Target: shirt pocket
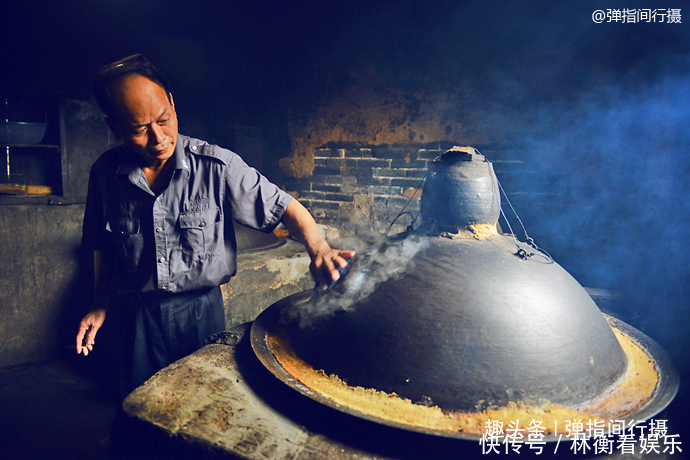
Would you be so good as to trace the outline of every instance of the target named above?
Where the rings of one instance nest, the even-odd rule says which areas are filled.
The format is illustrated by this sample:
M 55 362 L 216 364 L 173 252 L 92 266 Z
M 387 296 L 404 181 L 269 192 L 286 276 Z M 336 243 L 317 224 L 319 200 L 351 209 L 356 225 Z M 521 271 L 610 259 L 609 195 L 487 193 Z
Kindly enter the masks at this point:
M 126 268 L 130 271 L 135 271 L 139 265 L 141 259 L 144 243 L 139 218 L 120 218 L 107 222 L 106 229 L 112 236 L 115 241 L 115 247 L 118 248 L 119 256 L 123 261 Z
M 179 215 L 179 223 L 181 238 L 181 244 L 184 252 L 190 253 L 194 258 L 210 256 L 216 253 L 219 247 L 222 247 L 222 219 L 220 209 L 218 207 L 198 211 L 184 212 Z

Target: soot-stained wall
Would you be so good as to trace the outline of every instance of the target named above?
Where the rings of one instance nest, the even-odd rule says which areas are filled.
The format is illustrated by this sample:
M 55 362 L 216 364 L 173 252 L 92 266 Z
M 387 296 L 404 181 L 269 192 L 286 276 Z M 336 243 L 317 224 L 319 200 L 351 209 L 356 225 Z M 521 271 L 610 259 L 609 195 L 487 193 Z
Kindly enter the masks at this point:
M 427 170 L 428 163 L 443 152 L 438 144 L 427 146 L 401 145 L 356 145 L 336 144 L 315 149 L 312 173 L 304 178 L 286 180 L 286 186 L 312 213 L 320 221 L 340 229 L 346 234 L 364 235 L 383 231 L 403 209 L 415 213 L 419 210 L 419 195 L 417 191 Z M 402 220 L 396 227 L 396 231 L 400 231 L 400 225 L 409 225 L 412 221 L 408 218 Z
M 100 154 L 114 142 L 97 108 L 86 100 L 60 100 L 60 121 L 61 129 L 60 152 L 62 158 L 63 194 L 48 196 L 0 196 L 0 252 L 2 256 L 0 267 L 0 343 L 0 366 L 13 365 L 52 358 L 67 352 L 79 317 L 86 310 L 89 299 L 89 280 L 80 249 L 81 229 L 90 166 Z
M 0 206 L 0 250 L 4 256 L 0 269 L 0 334 L 3 338 L 0 347 L 0 366 L 13 365 L 56 357 L 60 351 L 58 343 L 66 347 L 68 342 L 59 340 L 62 327 L 68 329 L 70 334 L 74 332 L 74 323 L 70 324 L 63 316 L 69 301 L 77 303 L 78 298 L 69 299 L 68 295 L 78 287 L 80 232 L 83 210 L 83 205 L 56 206 L 26 204 L 28 205 Z
M 331 81 L 328 75 L 323 77 L 327 81 L 322 97 L 306 109 L 296 102 L 294 108 L 290 107 L 288 122 L 291 155 L 280 162 L 281 169 L 286 176 L 300 178 L 312 173 L 316 149 L 327 144 L 362 142 L 372 146 L 401 144 L 412 145 L 423 145 L 438 142 L 447 142 L 465 144 L 484 144 L 501 136 L 505 127 L 495 123 L 488 102 L 477 103 L 472 97 L 476 90 L 472 83 L 461 76 L 450 74 L 436 76 L 412 73 L 407 69 L 403 75 L 377 70 L 373 67 L 357 72 L 352 71 L 347 80 Z

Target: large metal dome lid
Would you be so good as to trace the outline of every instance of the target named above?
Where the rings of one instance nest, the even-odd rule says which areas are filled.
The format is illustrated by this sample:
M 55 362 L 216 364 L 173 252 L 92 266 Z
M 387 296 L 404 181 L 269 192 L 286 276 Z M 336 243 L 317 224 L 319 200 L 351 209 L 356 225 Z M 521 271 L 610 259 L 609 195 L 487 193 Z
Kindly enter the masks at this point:
M 299 381 L 303 366 L 337 378 L 350 388 L 360 387 L 402 398 L 417 406 L 432 406 L 444 413 L 475 414 L 513 406 L 536 408 L 553 405 L 574 410 L 586 407 L 597 409 L 596 416 L 639 417 L 666 406 L 677 392 L 677 377 L 663 350 L 630 326 L 612 328 L 583 287 L 551 258 L 523 257 L 533 249 L 510 236 L 499 235 L 495 228 L 499 206 L 497 181 L 489 162 L 474 151 L 449 152 L 440 161 L 432 163 L 422 197 L 422 212 L 429 224 L 422 229 L 389 239 L 382 245 L 356 261 L 340 290 L 321 296 L 312 293 L 282 300 L 260 315 L 252 329 L 252 342 L 259 358 L 279 378 L 308 395 L 328 404 L 333 398 Z M 609 397 L 621 388 L 628 388 L 640 369 L 636 369 L 638 354 L 645 367 L 644 395 L 634 395 L 617 405 Z M 471 429 L 441 429 L 393 420 L 392 424 L 454 437 L 477 436 Z M 392 264 L 394 271 L 377 262 L 379 254 L 401 254 Z M 353 409 L 340 401 L 332 406 L 358 415 L 369 414 L 367 405 Z M 435 203 L 449 196 L 452 203 Z M 386 424 L 387 417 L 371 416 Z
M 339 376 L 350 384 L 392 392 L 418 402 L 424 401 L 448 409 L 474 411 L 504 405 L 511 401 L 548 401 L 561 404 L 576 405 L 592 400 L 615 385 L 627 372 L 627 359 L 612 330 L 586 291 L 560 265 L 515 257 L 515 243 L 510 237 L 496 236 L 490 240 L 426 238 L 426 245 L 409 262 L 409 268 L 403 274 L 385 282 L 367 297 L 350 308 L 309 327 L 293 331 L 290 338 L 294 351 L 314 367 Z
M 286 354 L 280 339 L 291 333 L 283 328 L 291 329 L 298 326 L 294 322 L 288 326 L 284 323 L 285 312 L 297 306 L 312 304 L 315 298 L 315 291 L 308 290 L 292 295 L 277 302 L 260 314 L 253 324 L 251 331 L 251 344 L 258 358 L 274 376 L 301 394 L 336 410 L 367 420 L 402 429 L 444 437 L 473 440 L 479 440 L 485 435 L 484 423 L 494 418 L 505 421 L 505 425 L 519 417 L 525 428 L 527 419 L 540 419 L 544 412 L 552 409 L 546 406 L 545 411 L 533 410 L 512 412 L 508 410 L 509 421 L 502 417 L 502 410 L 465 414 L 442 409 L 441 414 L 452 418 L 457 415 L 470 421 L 475 429 L 459 429 L 453 425 L 449 427 L 424 423 L 417 410 L 409 414 L 405 413 L 409 408 L 436 409 L 416 404 L 408 404 L 400 414 L 394 404 L 396 414 L 382 412 L 375 406 L 388 404 L 395 395 L 367 389 L 363 391 L 374 393 L 381 398 L 354 403 L 349 399 L 344 400 L 328 386 L 317 385 L 302 376 L 311 374 L 327 380 L 338 378 L 334 376 L 326 377 L 321 370 L 316 370 L 293 354 Z M 673 399 L 678 389 L 678 376 L 666 352 L 654 341 L 633 327 L 612 317 L 605 317 L 618 332 L 626 335 L 652 363 L 652 367 L 658 374 L 658 380 L 651 396 L 633 409 L 623 406 L 607 414 L 606 420 L 624 421 L 627 427 L 644 422 L 662 411 Z M 560 439 L 554 431 L 546 431 L 543 441 L 552 442 Z M 580 413 L 570 411 L 570 420 L 582 418 Z M 563 423 L 559 428 L 563 434 Z

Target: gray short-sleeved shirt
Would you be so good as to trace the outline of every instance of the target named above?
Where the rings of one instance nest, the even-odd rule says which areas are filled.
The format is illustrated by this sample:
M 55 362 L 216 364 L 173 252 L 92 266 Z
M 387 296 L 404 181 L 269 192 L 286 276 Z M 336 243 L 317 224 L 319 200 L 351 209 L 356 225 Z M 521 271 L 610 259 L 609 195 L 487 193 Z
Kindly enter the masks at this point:
M 291 200 L 290 196 L 249 166 L 234 152 L 179 134 L 175 152 L 169 161 L 174 161 L 174 169 L 168 187 L 158 196 L 152 192 L 138 162 L 138 156 L 123 146 L 106 151 L 94 164 L 91 170 L 83 230 L 82 246 L 88 250 L 110 252 L 116 260 L 116 287 L 120 293 L 155 291 L 180 292 L 219 285 L 228 281 L 236 272 L 236 247 L 233 219 L 244 225 L 269 232 L 278 224 Z

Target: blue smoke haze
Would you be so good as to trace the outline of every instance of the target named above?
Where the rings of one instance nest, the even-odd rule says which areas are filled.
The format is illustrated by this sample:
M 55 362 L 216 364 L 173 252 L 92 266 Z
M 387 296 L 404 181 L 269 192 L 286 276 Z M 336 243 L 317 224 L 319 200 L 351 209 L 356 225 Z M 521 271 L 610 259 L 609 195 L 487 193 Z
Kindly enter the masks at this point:
M 688 342 L 690 266 L 689 260 L 690 222 L 689 184 L 690 158 L 690 76 L 672 74 L 659 77 L 652 85 L 627 85 L 609 75 L 600 79 L 601 84 L 579 95 L 567 104 L 541 104 L 524 112 L 520 121 L 506 120 L 516 130 L 511 137 L 527 162 L 541 172 L 529 183 L 520 183 L 521 190 L 531 193 L 533 197 L 552 195 L 550 206 L 537 203 L 523 202 L 516 206 L 519 215 L 526 215 L 527 232 L 585 286 L 617 290 L 623 297 L 620 315 L 669 348 L 671 354 L 678 355 Z

